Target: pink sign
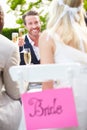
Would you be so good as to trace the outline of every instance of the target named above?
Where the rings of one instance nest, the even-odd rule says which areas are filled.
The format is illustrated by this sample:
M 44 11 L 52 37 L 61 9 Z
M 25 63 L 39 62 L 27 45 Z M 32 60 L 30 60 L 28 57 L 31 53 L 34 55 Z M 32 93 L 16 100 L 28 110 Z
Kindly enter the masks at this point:
M 72 88 L 59 88 L 61 89 L 47 90 L 40 92 L 26 93 L 21 96 L 24 109 L 25 118 L 26 126 L 26 130 L 35 130 L 49 128 L 60 128 L 73 127 L 77 127 L 78 125 L 78 123 L 76 113 L 75 104 L 73 95 Z

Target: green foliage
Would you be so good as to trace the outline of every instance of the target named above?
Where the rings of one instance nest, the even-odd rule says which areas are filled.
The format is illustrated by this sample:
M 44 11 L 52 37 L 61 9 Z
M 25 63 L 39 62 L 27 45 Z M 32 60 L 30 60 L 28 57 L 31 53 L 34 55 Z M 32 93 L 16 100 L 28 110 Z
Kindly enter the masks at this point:
M 17 22 L 15 23 L 20 24 L 21 27 L 23 27 L 23 24 L 22 26 L 23 22 L 22 18 L 20 18 L 15 21 Z
M 28 10 L 32 9 L 34 7 L 39 8 L 42 1 L 43 0 L 37 0 L 37 2 L 30 2 L 28 8 Z
M 12 32 L 18 32 L 18 28 L 11 29 L 7 28 L 3 28 L 2 32 L 0 33 L 5 36 L 9 39 L 12 40 Z
M 26 4 L 26 0 L 7 0 L 7 4 L 9 4 L 11 9 L 14 10 L 15 10 L 18 5 L 22 5 Z
M 87 12 L 87 0 L 84 0 L 84 8 Z
M 46 16 L 42 16 L 41 14 L 40 19 L 40 20 L 44 22 L 41 23 L 41 30 L 42 32 L 45 28 L 46 30 L 47 20 L 47 14 L 44 15 Z

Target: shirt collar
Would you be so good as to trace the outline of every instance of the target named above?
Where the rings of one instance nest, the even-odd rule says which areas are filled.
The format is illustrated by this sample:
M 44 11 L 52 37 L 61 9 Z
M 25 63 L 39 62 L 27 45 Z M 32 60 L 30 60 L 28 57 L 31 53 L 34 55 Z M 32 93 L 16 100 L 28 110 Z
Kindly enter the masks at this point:
M 27 33 L 27 37 L 31 45 L 34 46 L 34 41 L 31 40 L 28 34 Z

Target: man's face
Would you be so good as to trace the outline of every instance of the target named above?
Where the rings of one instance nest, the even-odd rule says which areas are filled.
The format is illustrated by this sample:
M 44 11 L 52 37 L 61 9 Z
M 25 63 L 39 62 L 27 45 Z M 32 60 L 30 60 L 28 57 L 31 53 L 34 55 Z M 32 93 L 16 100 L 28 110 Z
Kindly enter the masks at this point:
M 27 30 L 30 35 L 34 36 L 34 37 L 39 35 L 41 27 L 41 25 L 40 21 L 39 16 L 35 15 L 29 15 L 31 16 L 26 16 L 25 19 L 26 25 L 25 26 Z

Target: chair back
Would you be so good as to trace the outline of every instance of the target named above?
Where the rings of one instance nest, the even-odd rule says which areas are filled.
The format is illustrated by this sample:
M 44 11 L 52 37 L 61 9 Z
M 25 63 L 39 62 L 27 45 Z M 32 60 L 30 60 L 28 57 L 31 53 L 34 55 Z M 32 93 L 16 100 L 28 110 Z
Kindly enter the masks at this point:
M 73 80 L 74 76 L 78 75 L 80 71 L 81 67 L 81 65 L 76 63 L 74 64 L 68 63 L 70 64 L 53 64 L 35 65 L 29 65 L 15 66 L 11 67 L 9 71 L 13 81 L 17 81 L 19 84 L 20 91 L 22 94 L 22 98 L 24 111 L 25 117 L 26 126 L 26 130 L 29 130 L 43 128 L 50 128 L 48 127 L 55 128 L 60 128 L 73 126 L 77 126 L 78 124 L 78 122 L 76 116 L 75 106 L 72 92 L 70 88 L 66 90 L 66 89 L 54 91 L 49 91 L 34 93 L 25 93 L 25 83 L 28 82 L 43 82 L 48 80 L 52 80 L 56 81 L 57 80 L 68 79 L 70 83 L 71 87 L 73 84 Z M 60 115 L 60 120 L 57 114 L 53 115 L 53 118 L 50 118 L 49 113 L 48 116 L 46 118 L 39 116 L 39 118 L 37 117 L 33 118 L 28 116 L 29 114 L 32 115 L 32 108 L 33 100 L 31 99 L 38 99 L 38 101 L 43 101 L 46 106 L 49 102 L 51 105 L 53 100 L 54 106 L 56 102 L 58 103 L 60 100 L 61 107 L 62 106 L 65 110 L 65 111 L 61 117 Z M 67 106 L 65 103 L 65 102 L 69 102 L 70 100 L 70 102 L 67 108 Z M 71 118 L 71 121 L 73 118 L 74 122 L 70 121 Z M 69 119 L 68 121 L 67 115 L 68 115 Z M 57 102 L 57 97 L 58 99 L 59 100 L 58 102 Z M 70 113 L 74 113 L 72 114 L 70 116 Z M 58 122 L 55 121 L 58 120 Z M 30 104 L 29 102 L 30 100 Z M 52 109 L 54 109 L 53 107 Z M 65 121 L 66 119 L 66 123 Z M 61 100 L 62 99 L 64 100 Z M 41 105 L 41 102 L 40 103 Z
M 73 78 L 72 78 L 75 73 L 79 71 L 81 66 L 79 66 L 81 65 L 76 63 L 74 64 L 68 63 L 70 64 L 52 64 L 36 65 L 31 65 L 27 66 L 29 65 L 15 66 L 11 67 L 9 71 L 11 76 L 13 80 L 14 81 L 18 81 L 21 86 L 20 88 L 21 92 L 24 92 L 23 89 L 24 82 L 41 82 L 49 80 L 60 80 L 66 78 L 71 81 Z M 72 83 L 71 84 L 72 86 Z

